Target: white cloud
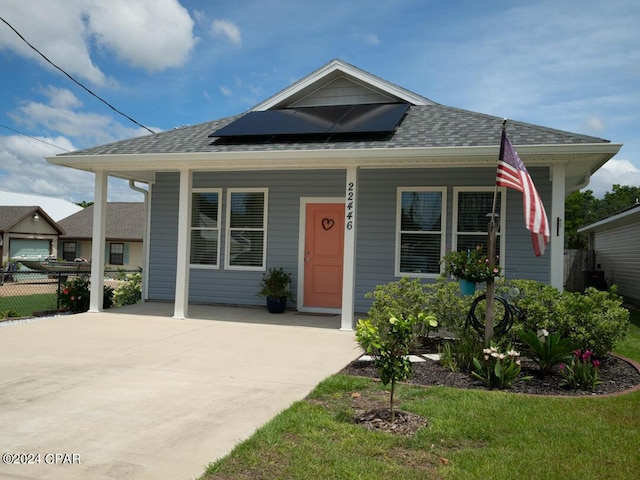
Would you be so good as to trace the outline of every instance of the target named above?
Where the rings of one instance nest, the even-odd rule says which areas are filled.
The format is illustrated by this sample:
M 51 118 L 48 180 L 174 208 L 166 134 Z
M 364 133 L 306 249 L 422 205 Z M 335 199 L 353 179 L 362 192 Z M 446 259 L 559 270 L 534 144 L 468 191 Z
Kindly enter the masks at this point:
M 92 145 L 106 143 L 121 139 L 148 134 L 146 130 L 139 127 L 126 127 L 115 121 L 111 116 L 94 113 L 81 112 L 82 103 L 73 93 L 66 89 L 50 86 L 39 90 L 49 99 L 47 103 L 32 101 L 25 102 L 16 110 L 9 114 L 13 120 L 20 124 L 33 128 L 43 126 L 50 131 L 54 131 L 75 139 L 81 145 Z
M 368 45 L 375 46 L 379 45 L 380 41 L 378 37 L 374 34 L 370 33 L 367 34 L 357 34 L 356 33 L 355 38 L 364 43 Z
M 90 2 L 55 0 L 42 0 L 28 1 L 0 0 L 0 9 L 3 17 L 35 47 L 56 64 L 74 76 L 87 80 L 97 85 L 105 85 L 110 82 L 104 74 L 92 61 L 87 43 L 88 31 L 82 17 L 83 5 Z M 0 28 L 0 50 L 10 50 L 24 57 L 36 60 L 47 68 L 53 68 L 13 32 L 8 28 Z
M 194 23 L 186 9 L 177 0 L 138 0 L 134 2 L 127 0 L 110 0 L 106 2 L 102 0 L 85 1 L 89 31 L 95 36 L 99 44 L 114 52 L 118 57 L 133 66 L 143 68 L 150 72 L 159 71 L 172 67 L 182 66 L 187 59 L 195 43 L 192 31 Z
M 604 131 L 606 127 L 602 119 L 594 115 L 592 115 L 583 125 L 582 131 L 583 130 L 588 133 L 596 133 Z
M 229 97 L 232 95 L 232 91 L 229 87 L 223 86 L 221 86 L 219 87 L 222 94 L 228 97 Z
M 92 201 L 94 194 L 94 175 L 91 173 L 50 164 L 44 159 L 64 152 L 56 148 L 36 141 L 30 138 L 19 135 L 0 136 L 0 176 L 4 190 L 58 197 L 75 202 L 84 201 Z M 108 189 L 108 201 L 143 201 L 141 194 L 130 189 L 126 181 L 110 177 Z M 47 137 L 36 137 L 45 142 L 56 145 L 71 151 L 76 148 L 68 138 L 61 136 L 51 138 Z
M 0 0 L 0 9 L 4 18 L 32 44 L 57 65 L 75 77 L 102 86 L 115 83 L 108 78 L 94 62 L 91 41 L 95 40 L 98 46 L 131 65 L 152 72 L 180 66 L 187 60 L 196 40 L 193 35 L 193 21 L 184 7 L 176 0 L 138 0 L 134 2 L 127 0 L 32 0 L 28 1 Z M 0 50 L 10 50 L 22 56 L 35 59 L 48 68 L 53 68 L 8 28 L 0 28 Z
M 595 197 L 602 198 L 606 192 L 611 192 L 614 184 L 633 186 L 640 186 L 640 169 L 627 160 L 621 160 L 611 159 L 591 177 L 589 185 L 584 189 L 592 190 Z
M 211 29 L 212 34 L 215 36 L 223 37 L 227 39 L 237 46 L 240 46 L 242 42 L 240 29 L 237 25 L 230 21 L 217 19 L 212 22 Z

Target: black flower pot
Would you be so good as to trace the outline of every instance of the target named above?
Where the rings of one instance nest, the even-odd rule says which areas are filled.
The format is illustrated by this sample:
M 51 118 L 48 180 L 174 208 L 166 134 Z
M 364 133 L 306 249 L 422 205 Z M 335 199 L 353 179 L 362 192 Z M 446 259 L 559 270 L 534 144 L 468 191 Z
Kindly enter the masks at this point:
M 287 297 L 267 297 L 267 308 L 270 313 L 282 313 L 286 310 Z

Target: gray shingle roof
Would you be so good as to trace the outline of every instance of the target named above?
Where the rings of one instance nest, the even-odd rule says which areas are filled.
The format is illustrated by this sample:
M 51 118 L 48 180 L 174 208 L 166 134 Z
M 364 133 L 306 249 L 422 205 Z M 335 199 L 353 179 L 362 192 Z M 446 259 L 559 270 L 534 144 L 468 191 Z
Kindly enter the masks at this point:
M 54 221 L 43 209 L 38 206 L 0 206 L 0 232 L 4 232 L 9 230 L 18 223 L 27 217 L 36 213 L 51 225 L 55 229 L 59 232 L 63 233 L 59 224 Z
M 108 202 L 106 209 L 106 240 L 118 240 L 143 241 L 143 228 L 145 217 L 144 203 L 136 202 Z M 92 205 L 58 222 L 66 232 L 61 238 L 86 239 L 92 239 L 93 217 L 94 206 Z
M 273 138 L 267 143 L 245 141 L 234 143 L 217 141 L 208 135 L 237 119 L 239 115 L 191 126 L 183 127 L 153 135 L 124 140 L 109 144 L 72 152 L 60 156 L 87 155 L 111 155 L 169 153 L 252 151 L 303 150 L 387 148 L 413 148 L 475 146 L 498 146 L 500 141 L 502 118 L 437 104 L 433 105 L 415 105 L 410 108 L 405 118 L 394 134 L 384 138 L 338 139 L 302 141 Z M 521 122 L 508 120 L 507 131 L 513 145 L 571 144 L 588 143 L 609 143 L 608 140 Z

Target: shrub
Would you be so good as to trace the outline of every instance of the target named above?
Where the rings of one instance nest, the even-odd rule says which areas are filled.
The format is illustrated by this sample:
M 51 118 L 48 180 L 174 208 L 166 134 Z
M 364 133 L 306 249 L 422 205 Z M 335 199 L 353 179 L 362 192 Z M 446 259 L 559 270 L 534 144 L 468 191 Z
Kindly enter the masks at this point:
M 59 304 L 62 309 L 75 313 L 86 312 L 89 308 L 90 296 L 89 279 L 85 277 L 75 277 L 65 282 L 62 287 L 59 293 Z
M 527 330 L 532 331 L 545 330 L 559 333 L 578 348 L 591 350 L 597 357 L 603 357 L 615 347 L 615 343 L 625 338 L 629 324 L 629 313 L 622 305 L 622 298 L 617 295 L 615 286 L 608 292 L 588 288 L 584 293 L 567 292 L 561 293 L 553 287 L 530 280 L 512 280 L 510 285 L 519 289 L 520 294 L 510 301 L 524 313 L 521 319 L 515 322 L 509 334 L 509 339 L 515 341 L 519 339 L 519 334 Z M 497 289 L 502 294 L 509 288 L 501 281 Z
M 66 281 L 63 285 L 59 293 L 59 304 L 61 309 L 67 311 L 74 313 L 84 312 L 88 310 L 90 305 L 90 280 L 86 277 L 77 277 Z M 105 285 L 103 291 L 103 309 L 107 309 L 113 306 L 114 289 Z
M 104 285 L 103 293 L 103 309 L 106 309 L 111 308 L 114 304 L 114 299 L 113 301 L 114 294 L 114 290 L 111 286 Z
M 438 319 L 439 325 L 443 328 L 452 332 L 456 332 L 464 328 L 466 317 L 473 299 L 473 296 L 464 296 L 460 295 L 459 287 L 457 282 L 448 281 L 443 277 L 441 277 L 434 283 L 425 284 L 423 288 L 426 299 L 426 309 Z
M 513 341 L 517 340 L 520 332 L 527 330 L 534 331 L 545 329 L 549 331 L 556 331 L 552 327 L 555 315 L 556 307 L 560 301 L 562 295 L 559 290 L 551 286 L 531 280 L 516 279 L 509 282 L 508 284 L 502 281 L 496 283 L 496 292 L 504 297 L 508 297 L 510 302 L 524 314 L 519 321 L 515 321 L 509 333 L 509 337 Z M 516 289 L 515 296 L 509 295 L 509 290 Z
M 124 281 L 118 286 L 114 293 L 113 299 L 115 304 L 120 306 L 134 304 L 141 300 L 142 284 L 142 273 L 135 273 L 133 274 L 127 274 Z
M 622 306 L 622 298 L 617 294 L 614 286 L 609 292 L 588 288 L 584 294 L 571 292 L 565 292 L 562 296 L 562 300 L 559 304 L 551 327 L 560 332 L 570 340 L 579 348 L 591 351 L 596 357 L 601 358 L 613 350 L 617 342 L 624 339 L 628 333 L 629 323 L 629 311 Z
M 0 311 L 0 319 L 14 318 L 19 316 L 18 312 L 17 312 L 13 310 L 2 310 L 4 311 Z

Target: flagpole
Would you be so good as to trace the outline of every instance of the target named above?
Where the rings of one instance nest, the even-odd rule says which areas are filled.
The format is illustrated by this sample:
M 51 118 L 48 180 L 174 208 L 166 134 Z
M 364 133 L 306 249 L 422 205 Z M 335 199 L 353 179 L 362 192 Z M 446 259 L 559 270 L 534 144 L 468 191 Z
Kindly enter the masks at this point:
M 495 266 L 497 233 L 496 210 L 498 187 L 497 180 L 495 182 L 493 201 L 490 221 L 488 225 L 487 252 L 490 270 L 493 271 Z M 494 309 L 495 285 L 493 277 L 487 280 L 486 293 L 486 305 L 484 339 L 486 347 L 490 345 L 493 336 L 494 324 Z M 504 145 L 504 136 L 506 132 L 506 126 L 507 118 L 502 121 L 502 129 L 499 156 L 499 161 L 502 160 Z

